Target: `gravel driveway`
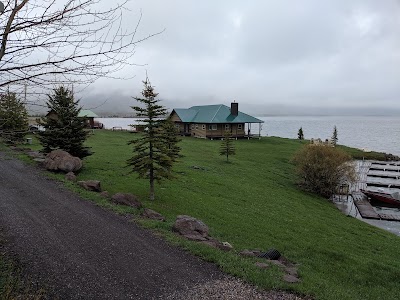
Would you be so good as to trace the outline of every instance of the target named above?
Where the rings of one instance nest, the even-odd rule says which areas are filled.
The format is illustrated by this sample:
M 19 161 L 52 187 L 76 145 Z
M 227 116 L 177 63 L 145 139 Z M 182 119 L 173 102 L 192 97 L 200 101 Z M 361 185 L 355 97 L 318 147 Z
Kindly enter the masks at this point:
M 219 291 L 218 299 L 240 299 L 240 290 L 244 290 L 239 281 L 227 278 L 215 265 L 205 262 L 175 247 L 169 245 L 161 239 L 123 217 L 99 207 L 88 201 L 81 199 L 58 183 L 43 176 L 37 168 L 25 164 L 17 160 L 6 157 L 4 153 L 0 153 L 0 226 L 8 242 L 7 249 L 18 259 L 24 272 L 29 275 L 33 283 L 45 288 L 50 299 L 185 299 L 211 299 L 217 294 L 209 291 L 213 289 Z M 253 289 L 255 299 L 297 299 L 293 295 L 271 292 L 259 293 Z M 230 287 L 228 292 L 232 293 L 232 285 L 239 289 L 233 296 L 226 295 L 222 292 L 224 284 Z

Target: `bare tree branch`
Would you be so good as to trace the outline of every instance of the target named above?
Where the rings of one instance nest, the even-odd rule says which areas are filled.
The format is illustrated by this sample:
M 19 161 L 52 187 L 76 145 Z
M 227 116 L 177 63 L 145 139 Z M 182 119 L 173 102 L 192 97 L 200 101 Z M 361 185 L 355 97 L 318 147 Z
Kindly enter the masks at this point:
M 111 75 L 127 66 L 137 66 L 130 60 L 135 52 L 136 45 L 159 33 L 151 34 L 141 38 L 136 37 L 141 18 L 141 12 L 134 27 L 130 30 L 123 28 L 123 14 L 127 0 L 120 3 L 112 3 L 113 7 L 105 9 L 101 5 L 102 0 L 8 0 L 5 4 L 5 11 L 0 17 L 0 93 L 11 84 L 15 86 L 28 84 L 32 87 L 43 89 L 53 88 L 55 84 L 89 84 L 101 77 L 116 78 Z

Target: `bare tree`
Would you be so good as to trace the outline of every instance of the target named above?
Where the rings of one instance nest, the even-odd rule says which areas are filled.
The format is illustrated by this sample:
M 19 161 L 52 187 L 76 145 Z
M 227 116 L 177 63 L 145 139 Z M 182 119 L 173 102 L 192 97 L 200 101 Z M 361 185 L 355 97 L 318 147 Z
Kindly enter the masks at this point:
M 14 91 L 18 85 L 23 86 L 28 84 L 32 93 L 38 93 L 38 90 L 51 89 L 56 85 L 73 83 L 88 84 L 101 77 L 111 77 L 124 66 L 131 64 L 130 58 L 134 55 L 136 45 L 157 33 L 138 38 L 136 36 L 141 17 L 141 13 L 136 23 L 130 30 L 124 29 L 122 25 L 123 16 L 126 11 L 127 0 L 123 0 L 119 3 L 108 1 L 108 7 L 106 1 L 94 0 L 4 0 L 5 10 L 0 16 L 0 92 L 4 91 L 11 83 Z M 33 87 L 36 91 L 32 92 Z

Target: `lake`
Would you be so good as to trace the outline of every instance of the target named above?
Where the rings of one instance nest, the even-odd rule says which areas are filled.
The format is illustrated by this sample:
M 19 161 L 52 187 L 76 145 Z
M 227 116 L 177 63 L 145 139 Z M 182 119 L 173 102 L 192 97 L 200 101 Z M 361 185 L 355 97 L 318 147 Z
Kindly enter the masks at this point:
M 274 116 L 270 117 L 258 117 L 265 122 L 262 126 L 261 133 L 262 136 L 276 136 L 286 138 L 297 138 L 298 129 L 302 127 L 306 139 L 319 138 L 323 140 L 331 138 L 335 124 L 338 132 L 338 143 L 357 148 L 378 151 L 400 155 L 400 117 L 386 116 L 358 116 L 354 117 L 348 116 Z M 111 129 L 116 126 L 130 130 L 129 124 L 137 124 L 138 119 L 132 118 L 98 118 L 97 120 L 104 124 L 106 129 Z M 252 133 L 259 133 L 258 124 L 252 124 Z

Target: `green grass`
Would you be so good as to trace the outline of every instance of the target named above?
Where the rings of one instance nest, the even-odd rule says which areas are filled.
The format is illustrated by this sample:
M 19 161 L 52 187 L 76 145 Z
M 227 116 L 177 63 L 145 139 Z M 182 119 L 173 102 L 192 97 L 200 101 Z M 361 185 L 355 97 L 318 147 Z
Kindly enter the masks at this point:
M 220 142 L 185 137 L 181 144 L 183 157 L 176 167 L 177 179 L 156 186 L 156 202 L 146 201 L 148 194 L 148 182 L 139 178 L 126 167 L 126 160 L 132 155 L 131 148 L 126 142 L 136 136 L 126 132 L 98 131 L 88 139 L 87 144 L 92 147 L 95 154 L 85 159 L 84 167 L 78 176 L 79 180 L 93 179 L 100 180 L 103 188 L 112 194 L 118 192 L 129 192 L 139 196 L 145 206 L 160 212 L 168 218 L 166 223 L 137 219 L 140 223 L 159 232 L 171 242 L 181 246 L 209 261 L 215 262 L 225 271 L 267 289 L 275 288 L 288 290 L 322 299 L 400 299 L 400 286 L 397 282 L 400 275 L 400 261 L 396 258 L 400 250 L 400 239 L 392 234 L 342 214 L 328 201 L 317 196 L 299 191 L 295 183 L 296 179 L 291 159 L 295 151 L 302 145 L 300 141 L 270 137 L 259 140 L 235 140 L 236 155 L 231 158 L 231 163 L 226 163 L 224 157 L 218 155 Z M 210 228 L 210 234 L 222 241 L 227 241 L 234 246 L 235 252 L 227 253 L 196 243 L 185 241 L 171 232 L 171 227 L 178 214 L 186 214 L 203 220 Z M 301 283 L 289 285 L 281 280 L 283 273 L 277 268 L 262 270 L 254 266 L 255 259 L 239 257 L 236 253 L 244 249 L 258 249 L 276 248 L 291 261 L 298 264 Z M 69 183 L 71 188 L 102 205 L 115 209 L 114 206 L 99 198 L 96 194 L 83 191 Z M 122 213 L 134 211 L 119 207 L 118 212 Z

